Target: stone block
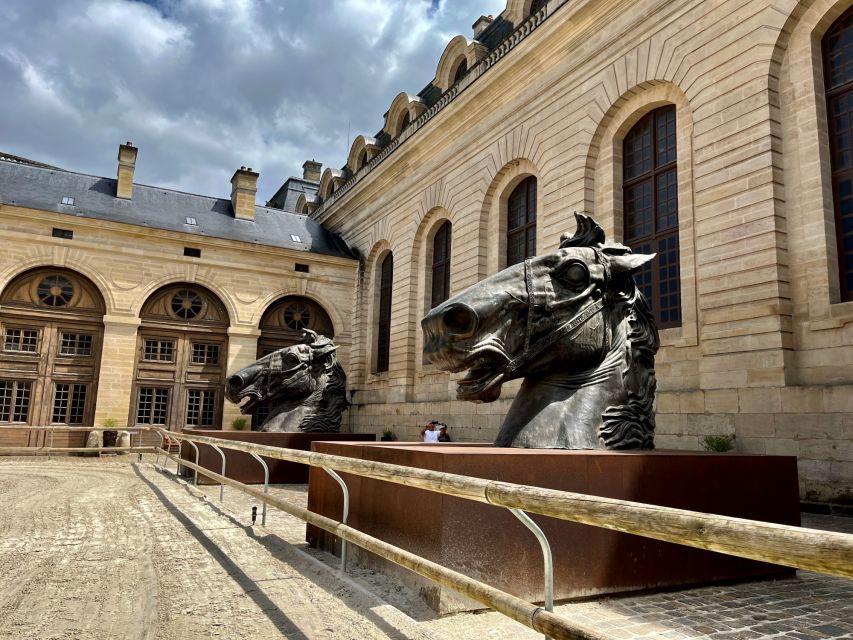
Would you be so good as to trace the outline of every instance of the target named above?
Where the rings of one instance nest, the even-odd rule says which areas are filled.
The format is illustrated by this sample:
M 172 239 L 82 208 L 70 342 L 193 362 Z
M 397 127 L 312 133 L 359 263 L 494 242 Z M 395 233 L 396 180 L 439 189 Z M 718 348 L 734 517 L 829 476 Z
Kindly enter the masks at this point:
M 781 438 L 806 439 L 840 439 L 843 433 L 841 416 L 837 414 L 828 414 L 819 413 L 815 414 L 777 414 L 774 420 L 776 436 Z
M 741 413 L 777 413 L 781 412 L 781 396 L 779 388 L 743 388 L 738 390 L 739 396 L 739 409 Z
M 765 443 L 766 455 L 778 455 L 799 456 L 799 443 L 797 440 L 784 438 L 766 438 Z
M 720 389 L 718 390 L 706 390 L 704 394 L 705 410 L 710 413 L 737 413 L 739 409 L 739 397 L 737 389 Z
M 788 413 L 805 413 L 822 412 L 824 409 L 824 387 L 788 387 L 780 389 L 781 403 L 782 411 Z
M 665 392 L 659 392 L 656 396 L 656 411 L 660 414 L 675 413 L 679 413 L 679 401 L 677 393 Z
M 738 414 L 734 416 L 735 432 L 738 437 L 773 437 L 775 434 L 774 417 L 772 414 Z
M 762 438 L 742 437 L 744 438 L 736 438 L 735 445 L 735 450 L 740 453 L 755 454 L 766 454 L 766 439 Z
M 691 391 L 678 393 L 679 403 L 679 411 L 683 414 L 700 414 L 705 412 L 704 393 L 701 391 Z
M 805 459 L 817 461 L 839 461 L 846 462 L 853 461 L 853 442 L 849 441 L 839 441 L 807 439 L 800 441 L 800 460 Z
M 826 387 L 823 397 L 824 401 L 823 410 L 827 412 L 849 413 L 853 413 L 853 386 L 839 385 L 840 386 Z

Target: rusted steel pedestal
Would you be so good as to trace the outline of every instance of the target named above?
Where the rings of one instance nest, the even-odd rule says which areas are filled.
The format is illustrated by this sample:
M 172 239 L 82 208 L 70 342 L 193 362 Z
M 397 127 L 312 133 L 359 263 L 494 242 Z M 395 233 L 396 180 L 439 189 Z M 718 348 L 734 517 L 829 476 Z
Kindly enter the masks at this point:
M 189 436 L 196 435 L 291 449 L 310 450 L 314 441 L 375 441 L 375 434 L 350 434 L 313 432 L 285 433 L 184 429 L 183 433 Z M 264 484 L 264 472 L 260 464 L 247 453 L 224 449 L 226 456 L 226 476 L 247 484 Z M 270 470 L 270 484 L 291 484 L 308 482 L 308 466 L 303 464 L 265 458 Z M 217 473 L 221 472 L 222 464 L 220 455 L 208 445 L 198 444 L 201 466 Z M 193 462 L 196 456 L 191 446 L 185 445 L 182 449 L 182 459 Z M 219 484 L 199 473 L 198 480 L 199 484 Z
M 507 449 L 486 446 L 317 442 L 314 451 L 606 497 L 792 525 L 800 524 L 796 457 L 668 451 L 627 452 Z M 507 509 L 342 473 L 350 490 L 349 525 L 529 601 L 543 600 L 543 564 L 537 540 Z M 555 596 L 558 600 L 613 593 L 761 577 L 792 575 L 794 570 L 532 514 L 549 539 L 554 554 Z M 410 585 L 420 589 L 431 607 L 441 612 L 481 607 L 362 550 L 352 550 L 356 563 L 396 573 Z M 340 488 L 322 469 L 310 469 L 309 509 L 339 520 L 342 503 Z M 314 546 L 334 551 L 336 541 L 332 535 L 309 525 L 306 539 Z

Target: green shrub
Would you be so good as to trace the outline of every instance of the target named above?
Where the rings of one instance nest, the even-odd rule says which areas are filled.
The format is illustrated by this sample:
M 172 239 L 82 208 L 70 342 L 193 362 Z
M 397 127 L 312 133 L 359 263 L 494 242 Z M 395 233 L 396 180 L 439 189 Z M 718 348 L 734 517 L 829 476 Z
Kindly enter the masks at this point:
M 703 441 L 703 447 L 706 451 L 721 452 L 731 451 L 734 447 L 735 435 L 707 435 Z
M 247 429 L 249 425 L 247 418 L 243 417 L 237 417 L 232 422 L 232 429 L 240 431 Z

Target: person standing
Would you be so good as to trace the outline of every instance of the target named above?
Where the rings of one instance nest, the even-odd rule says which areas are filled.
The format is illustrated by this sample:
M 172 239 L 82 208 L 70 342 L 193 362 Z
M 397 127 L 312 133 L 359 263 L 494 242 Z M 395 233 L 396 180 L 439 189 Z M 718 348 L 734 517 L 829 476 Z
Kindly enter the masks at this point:
M 430 420 L 421 430 L 421 434 L 425 443 L 434 443 L 439 441 L 440 432 L 438 426 L 440 423 L 434 420 Z

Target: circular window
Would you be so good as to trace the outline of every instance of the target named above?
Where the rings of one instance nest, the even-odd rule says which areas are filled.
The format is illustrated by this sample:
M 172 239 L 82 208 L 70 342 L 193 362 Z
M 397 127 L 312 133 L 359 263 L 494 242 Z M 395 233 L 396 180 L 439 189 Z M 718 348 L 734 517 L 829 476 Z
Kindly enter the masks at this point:
M 284 311 L 284 323 L 286 327 L 294 331 L 299 331 L 308 327 L 311 320 L 310 308 L 305 304 L 298 301 L 287 306 Z
M 58 275 L 46 276 L 37 287 L 37 295 L 40 302 L 45 305 L 53 307 L 60 307 L 68 305 L 72 298 L 74 293 L 74 288 L 71 282 L 65 277 Z
M 195 318 L 200 312 L 202 308 L 202 299 L 198 294 L 193 291 L 184 289 L 179 291 L 172 297 L 171 308 L 174 314 L 178 317 L 186 320 Z

